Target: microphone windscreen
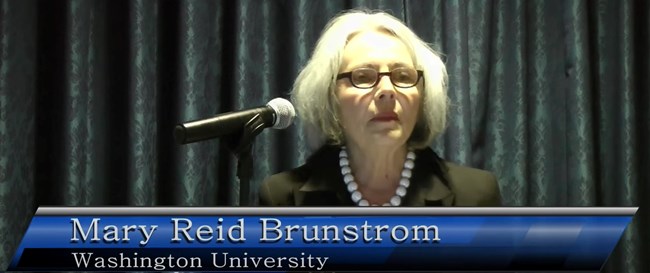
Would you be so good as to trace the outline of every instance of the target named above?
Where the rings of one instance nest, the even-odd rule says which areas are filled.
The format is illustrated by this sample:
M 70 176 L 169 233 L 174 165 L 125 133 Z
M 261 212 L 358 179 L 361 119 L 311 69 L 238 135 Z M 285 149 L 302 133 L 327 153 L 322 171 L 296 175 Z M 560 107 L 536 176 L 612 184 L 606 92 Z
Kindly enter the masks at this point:
M 272 128 L 277 129 L 284 129 L 288 127 L 292 124 L 294 119 L 296 115 L 295 110 L 291 102 L 285 99 L 281 98 L 275 98 L 267 103 L 267 106 L 271 107 L 275 111 L 276 117 Z

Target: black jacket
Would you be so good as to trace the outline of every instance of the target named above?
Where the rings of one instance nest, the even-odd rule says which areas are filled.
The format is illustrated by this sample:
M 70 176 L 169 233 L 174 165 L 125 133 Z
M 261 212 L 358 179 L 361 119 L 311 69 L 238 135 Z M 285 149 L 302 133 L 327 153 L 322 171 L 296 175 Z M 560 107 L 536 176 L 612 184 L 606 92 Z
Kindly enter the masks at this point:
M 489 172 L 477 169 L 460 166 L 441 159 L 429 148 L 416 151 L 416 159 L 411 182 L 406 194 L 402 200 L 402 206 L 501 206 L 501 201 L 499 189 L 495 176 Z M 270 176 L 262 184 L 259 193 L 259 206 L 355 206 L 346 187 L 341 174 L 339 164 L 339 155 L 340 147 L 326 145 L 311 156 L 305 164 L 295 169 Z

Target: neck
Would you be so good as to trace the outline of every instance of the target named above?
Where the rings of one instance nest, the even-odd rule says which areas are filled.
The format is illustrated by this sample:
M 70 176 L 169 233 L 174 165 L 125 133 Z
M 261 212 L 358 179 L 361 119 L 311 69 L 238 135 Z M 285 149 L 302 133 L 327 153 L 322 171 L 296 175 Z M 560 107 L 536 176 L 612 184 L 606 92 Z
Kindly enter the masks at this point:
M 383 147 L 381 146 L 364 148 L 358 145 L 350 145 L 347 147 L 349 156 L 350 164 L 353 173 L 357 183 L 362 187 L 368 190 L 385 191 L 394 191 L 396 186 L 399 182 L 408 150 L 406 145 L 395 147 Z

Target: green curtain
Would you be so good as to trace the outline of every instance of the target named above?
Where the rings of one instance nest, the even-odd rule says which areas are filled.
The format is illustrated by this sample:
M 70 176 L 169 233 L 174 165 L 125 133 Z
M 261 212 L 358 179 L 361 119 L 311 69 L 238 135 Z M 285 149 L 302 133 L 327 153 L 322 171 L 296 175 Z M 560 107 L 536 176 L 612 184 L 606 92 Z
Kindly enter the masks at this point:
M 650 212 L 648 205 L 650 186 L 650 2 L 642 0 L 444 1 L 167 1 L 1 0 L 0 19 L 0 267 L 5 269 L 36 207 L 43 205 L 93 206 L 118 205 L 149 206 L 161 205 L 216 206 L 237 205 L 239 196 L 234 157 L 226 151 L 227 143 L 214 140 L 181 146 L 174 144 L 172 132 L 175 124 L 237 109 L 262 105 L 274 97 L 286 97 L 301 67 L 305 64 L 326 21 L 346 8 L 383 9 L 406 21 L 416 33 L 444 54 L 450 77 L 449 95 L 452 105 L 448 130 L 431 146 L 448 160 L 492 171 L 498 176 L 504 201 L 508 206 L 642 206 L 605 268 L 606 272 L 650 273 Z M 299 165 L 308 155 L 299 120 L 295 126 L 283 131 L 267 130 L 258 137 L 254 148 L 255 164 L 251 198 L 263 177 Z

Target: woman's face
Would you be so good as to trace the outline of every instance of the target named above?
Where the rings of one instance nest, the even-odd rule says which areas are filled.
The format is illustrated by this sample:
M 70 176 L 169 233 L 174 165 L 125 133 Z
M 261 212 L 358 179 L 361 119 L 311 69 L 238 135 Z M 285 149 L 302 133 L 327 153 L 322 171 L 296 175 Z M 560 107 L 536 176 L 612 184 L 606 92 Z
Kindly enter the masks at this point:
M 355 87 L 352 83 L 350 78 L 344 78 L 337 80 L 337 95 L 340 105 L 341 120 L 346 140 L 358 145 L 363 144 L 398 146 L 405 144 L 412 132 L 416 123 L 420 101 L 420 95 L 418 91 L 418 85 L 406 88 L 394 86 L 389 76 L 380 76 L 379 81 L 376 86 L 367 89 Z M 371 68 L 381 73 L 406 68 L 415 69 L 412 60 L 406 46 L 397 38 L 387 33 L 378 31 L 366 31 L 354 35 L 345 47 L 343 54 L 343 61 L 339 73 L 349 72 L 361 68 Z M 356 82 L 363 82 L 367 76 L 365 73 L 356 73 Z M 398 78 L 401 73 L 394 73 Z

